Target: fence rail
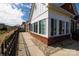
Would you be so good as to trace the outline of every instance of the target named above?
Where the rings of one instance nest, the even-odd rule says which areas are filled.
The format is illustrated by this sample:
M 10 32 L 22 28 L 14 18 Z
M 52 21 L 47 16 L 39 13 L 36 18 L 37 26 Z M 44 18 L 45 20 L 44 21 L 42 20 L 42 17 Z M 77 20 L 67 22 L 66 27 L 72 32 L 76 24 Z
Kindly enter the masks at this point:
M 1 54 L 5 56 L 16 56 L 16 52 L 17 48 L 18 40 L 19 31 L 17 29 L 11 36 L 2 43 L 1 48 Z

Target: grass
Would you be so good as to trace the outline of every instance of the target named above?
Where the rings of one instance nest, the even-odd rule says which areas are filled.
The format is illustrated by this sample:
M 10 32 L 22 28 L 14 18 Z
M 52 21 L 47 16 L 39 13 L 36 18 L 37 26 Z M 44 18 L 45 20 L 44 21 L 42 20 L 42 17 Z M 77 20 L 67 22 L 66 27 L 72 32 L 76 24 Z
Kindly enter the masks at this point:
M 7 45 L 11 40 L 14 34 L 15 34 L 13 30 L 8 32 L 7 30 L 0 30 L 0 40 L 2 44 L 3 41 L 6 42 Z
M 0 30 L 0 35 L 4 34 L 6 31 L 4 30 Z

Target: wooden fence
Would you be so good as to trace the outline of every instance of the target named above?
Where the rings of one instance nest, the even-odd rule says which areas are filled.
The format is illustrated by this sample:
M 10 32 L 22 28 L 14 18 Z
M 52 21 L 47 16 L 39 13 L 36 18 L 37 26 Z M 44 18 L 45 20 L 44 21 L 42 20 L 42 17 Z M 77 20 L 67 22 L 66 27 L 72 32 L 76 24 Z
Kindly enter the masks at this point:
M 12 35 L 1 44 L 1 54 L 5 56 L 16 56 L 16 52 L 17 48 L 18 40 L 19 31 L 17 29 Z

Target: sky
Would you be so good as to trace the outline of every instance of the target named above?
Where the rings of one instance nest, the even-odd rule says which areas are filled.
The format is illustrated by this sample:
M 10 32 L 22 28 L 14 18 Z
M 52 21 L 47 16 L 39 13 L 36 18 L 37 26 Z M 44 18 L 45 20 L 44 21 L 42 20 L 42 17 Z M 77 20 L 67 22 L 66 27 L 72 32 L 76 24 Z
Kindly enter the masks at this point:
M 16 4 L 14 3 L 12 4 L 11 4 L 13 9 L 17 9 L 17 10 L 21 9 L 21 11 L 23 14 L 23 16 L 21 18 L 25 20 L 27 20 L 28 19 L 31 7 L 31 3 L 20 3 Z
M 21 25 L 23 21 L 24 22 L 27 21 L 29 18 L 30 11 L 31 9 L 31 5 L 33 4 L 29 3 L 0 3 L 0 23 L 4 23 L 4 24 L 13 26 L 17 25 Z M 77 2 L 76 7 L 79 15 L 79 3 L 78 4 Z
M 76 3 L 76 6 L 78 14 L 79 14 L 79 3 Z
M 27 21 L 29 17 L 31 6 L 31 4 L 27 3 L 11 3 L 7 4 L 9 3 L 3 3 L 5 4 L 0 3 L 0 23 L 4 23 L 4 24 L 13 26 L 17 25 L 21 25 L 23 21 L 24 22 Z

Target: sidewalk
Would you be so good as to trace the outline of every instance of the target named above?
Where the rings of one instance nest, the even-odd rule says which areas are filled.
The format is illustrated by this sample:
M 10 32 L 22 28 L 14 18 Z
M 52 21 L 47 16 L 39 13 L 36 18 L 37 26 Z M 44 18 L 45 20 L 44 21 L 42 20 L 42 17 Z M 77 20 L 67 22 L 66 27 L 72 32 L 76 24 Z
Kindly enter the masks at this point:
M 44 56 L 43 52 L 33 43 L 31 39 L 32 39 L 32 38 L 29 33 L 25 32 L 23 33 L 22 34 L 24 39 L 28 48 L 29 52 L 31 56 Z
M 79 43 L 78 41 L 70 40 L 65 40 L 55 45 L 51 46 L 50 46 L 46 49 L 44 50 L 48 53 L 46 54 L 49 54 L 49 56 L 79 56 L 79 45 L 78 47 Z M 26 32 L 22 33 L 21 33 L 23 37 L 26 44 L 23 44 L 29 48 L 26 49 L 28 49 L 31 56 L 45 56 L 45 55 L 43 51 L 39 49 L 39 45 L 35 45 L 36 41 L 35 44 L 32 40 L 33 38 L 29 33 Z
M 78 47 L 79 43 L 78 41 L 74 41 L 73 44 L 68 46 L 57 52 L 53 54 L 50 55 L 52 56 L 79 56 L 79 45 Z
M 18 48 L 18 56 L 26 56 L 27 55 L 26 52 L 24 41 L 21 33 L 20 32 L 19 37 Z
M 74 50 L 70 49 L 64 49 L 62 50 L 61 50 L 55 53 L 50 55 L 51 56 L 79 56 L 79 51 Z

